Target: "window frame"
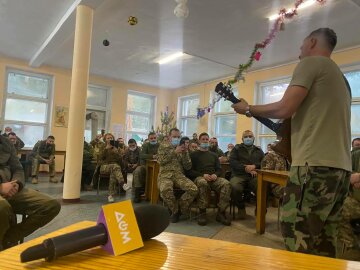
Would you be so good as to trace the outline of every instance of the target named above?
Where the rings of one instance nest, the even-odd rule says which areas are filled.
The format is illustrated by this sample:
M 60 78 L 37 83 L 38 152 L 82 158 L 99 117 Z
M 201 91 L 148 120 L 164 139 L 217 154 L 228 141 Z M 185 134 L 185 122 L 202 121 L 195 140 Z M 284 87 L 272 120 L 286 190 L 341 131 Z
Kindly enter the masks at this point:
M 192 134 L 188 134 L 186 133 L 187 129 L 185 130 L 182 123 L 183 123 L 183 120 L 193 119 L 197 120 L 197 113 L 196 113 L 193 115 L 182 115 L 183 107 L 183 105 L 186 101 L 193 100 L 197 99 L 199 101 L 198 106 L 199 108 L 200 104 L 200 95 L 198 94 L 192 94 L 190 95 L 182 96 L 178 97 L 178 103 L 177 118 L 177 122 L 179 125 L 178 129 L 179 128 L 181 132 L 183 132 L 182 136 L 186 136 L 190 138 L 192 138 Z M 195 132 L 198 133 L 199 124 L 197 121 L 197 126 Z
M 218 139 L 218 143 L 221 138 L 232 138 L 234 142 L 234 146 L 236 143 L 237 117 L 238 117 L 236 112 L 235 111 L 223 112 L 216 112 L 216 107 L 214 107 L 211 111 L 209 115 L 208 126 L 208 132 L 210 135 L 210 137 L 215 137 Z M 226 117 L 228 116 L 233 116 L 235 121 L 235 133 L 231 135 L 221 134 L 222 133 L 218 134 L 216 132 L 217 119 L 219 119 L 222 117 Z M 215 97 L 217 93 L 213 92 L 210 95 L 210 102 L 209 100 L 210 104 Z M 237 85 L 233 87 L 233 88 L 237 90 L 237 97 L 239 94 L 239 86 Z M 217 103 L 214 105 L 219 107 L 219 103 Z M 227 148 L 221 150 L 225 151 L 223 152 L 227 151 Z M 221 101 L 225 101 L 221 96 Z M 229 102 L 231 101 L 226 101 Z
M 20 69 L 8 67 L 5 70 L 5 86 L 3 95 L 2 108 L 2 112 L 1 121 L 2 131 L 6 126 L 13 125 L 24 125 L 42 127 L 44 128 L 43 137 L 38 139 L 43 139 L 50 135 L 52 124 L 53 105 L 54 87 L 54 76 L 49 74 L 27 71 Z M 33 122 L 25 121 L 7 120 L 5 119 L 6 105 L 8 99 L 12 99 L 25 101 L 40 102 L 46 104 L 46 114 L 45 123 Z M 9 81 L 9 73 L 19 74 L 20 75 L 48 80 L 47 98 L 34 97 L 16 94 L 12 93 L 8 93 Z M 34 147 L 32 146 L 28 147 L 24 147 L 24 149 L 28 149 Z
M 133 90 L 128 90 L 127 93 L 126 100 L 126 104 L 125 125 L 125 135 L 126 141 L 127 141 L 134 136 L 129 136 L 129 134 L 139 134 L 144 135 L 143 138 L 147 138 L 148 133 L 151 131 L 151 127 L 155 127 L 155 117 L 156 107 L 156 98 L 158 98 L 154 95 L 149 94 Z M 128 105 L 127 107 L 129 94 L 132 95 L 148 98 L 150 98 L 152 102 L 152 106 L 150 108 L 150 113 L 146 113 L 133 111 L 128 111 Z M 149 117 L 149 124 L 150 122 L 149 130 L 146 132 L 134 131 L 128 131 L 127 126 L 128 128 L 127 118 L 128 120 L 128 115 L 131 115 L 145 117 Z
M 281 76 L 283 77 L 274 78 L 269 80 L 256 82 L 254 94 L 255 105 L 259 105 L 266 104 L 265 102 L 264 104 L 264 94 L 262 90 L 263 87 L 276 85 L 279 84 L 290 83 L 292 77 L 290 76 Z M 252 119 L 253 123 L 252 127 L 253 125 L 255 139 L 265 153 L 267 150 L 266 145 L 262 147 L 262 138 L 267 139 L 272 137 L 274 142 L 277 138 L 275 133 L 273 132 L 270 134 L 265 133 L 261 133 L 263 123 L 262 125 L 258 120 L 254 119 Z

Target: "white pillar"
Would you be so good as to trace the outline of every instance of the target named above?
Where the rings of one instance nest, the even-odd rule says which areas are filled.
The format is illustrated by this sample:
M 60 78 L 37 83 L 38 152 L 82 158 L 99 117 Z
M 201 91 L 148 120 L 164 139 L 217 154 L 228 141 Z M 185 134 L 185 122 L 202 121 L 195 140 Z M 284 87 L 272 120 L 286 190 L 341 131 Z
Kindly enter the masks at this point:
M 80 200 L 81 179 L 83 152 L 84 132 L 87 95 L 89 73 L 91 44 L 93 17 L 93 10 L 87 6 L 79 5 L 76 10 L 76 20 L 72 72 L 70 97 L 69 118 L 66 151 L 66 158 L 64 182 L 63 195 L 63 201 L 70 202 L 75 202 Z

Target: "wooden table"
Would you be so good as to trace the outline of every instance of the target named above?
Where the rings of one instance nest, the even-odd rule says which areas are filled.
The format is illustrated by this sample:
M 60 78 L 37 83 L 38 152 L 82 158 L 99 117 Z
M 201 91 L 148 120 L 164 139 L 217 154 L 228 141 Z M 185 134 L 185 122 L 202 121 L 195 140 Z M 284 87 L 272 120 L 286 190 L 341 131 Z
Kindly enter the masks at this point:
M 157 180 L 160 166 L 157 160 L 146 160 L 146 178 L 145 195 L 147 200 L 149 200 L 153 204 L 157 204 L 158 202 L 159 194 L 159 190 L 157 184 Z M 224 177 L 226 172 L 230 170 L 230 168 L 229 163 L 222 163 L 221 165 L 222 171 L 222 175 L 220 176 Z
M 120 269 L 124 270 L 129 269 L 203 269 L 220 270 L 239 269 L 256 270 L 260 269 L 269 270 L 359 270 L 360 266 L 359 262 L 348 261 L 304 254 L 228 242 L 169 233 L 163 233 L 152 240 L 144 242 L 144 247 L 120 256 L 112 256 L 98 246 L 94 248 L 56 259 L 52 262 L 47 262 L 42 259 L 26 263 L 20 263 L 20 253 L 27 248 L 40 243 L 47 238 L 95 225 L 95 222 L 84 221 L 59 230 L 4 251 L 0 253 L 0 269 L 64 269 L 68 270 L 83 269 Z
M 273 183 L 278 184 L 281 186 L 286 186 L 287 181 L 289 173 L 288 171 L 261 170 L 258 170 L 257 191 L 257 205 L 256 228 L 256 232 L 262 235 L 265 231 L 265 218 L 266 212 L 267 190 L 267 183 Z

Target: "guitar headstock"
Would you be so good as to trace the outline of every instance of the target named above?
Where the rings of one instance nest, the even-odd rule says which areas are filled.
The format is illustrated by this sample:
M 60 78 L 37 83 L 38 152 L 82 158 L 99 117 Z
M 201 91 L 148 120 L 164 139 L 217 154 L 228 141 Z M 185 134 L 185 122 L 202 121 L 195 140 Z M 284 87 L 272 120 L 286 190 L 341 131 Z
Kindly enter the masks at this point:
M 237 103 L 241 101 L 239 100 L 235 97 L 230 84 L 224 84 L 221 82 L 216 85 L 215 92 L 217 93 L 225 99 L 230 101 L 233 103 Z

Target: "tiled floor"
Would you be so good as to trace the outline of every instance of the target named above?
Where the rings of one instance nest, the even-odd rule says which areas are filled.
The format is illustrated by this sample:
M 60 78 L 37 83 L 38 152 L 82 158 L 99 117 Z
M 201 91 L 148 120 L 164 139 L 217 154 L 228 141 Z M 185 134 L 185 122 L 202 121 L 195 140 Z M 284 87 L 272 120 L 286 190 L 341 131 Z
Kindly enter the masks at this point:
M 165 230 L 168 232 L 177 233 L 201 237 L 217 239 L 247 244 L 283 249 L 282 240 L 277 225 L 277 208 L 268 208 L 266 233 L 262 235 L 255 234 L 255 225 L 254 206 L 248 206 L 247 211 L 248 215 L 246 220 L 240 221 L 233 221 L 231 226 L 225 226 L 215 221 L 216 210 L 208 209 L 208 217 L 209 221 L 207 226 L 199 226 L 195 219 L 191 220 L 181 220 L 177 224 L 172 224 Z M 42 235 L 77 222 L 85 220 L 96 221 L 100 209 L 102 205 L 107 203 L 107 190 L 101 190 L 99 195 L 96 195 L 96 191 L 81 192 L 81 202 L 74 204 L 62 203 L 62 191 L 63 183 L 48 183 L 48 177 L 43 176 L 39 178 L 39 184 L 35 185 L 28 182 L 26 187 L 36 189 L 56 198 L 61 202 L 62 206 L 60 213 L 54 220 L 25 239 L 26 240 L 35 238 Z M 115 197 L 116 201 L 131 199 L 131 190 L 128 190 L 125 196 Z

